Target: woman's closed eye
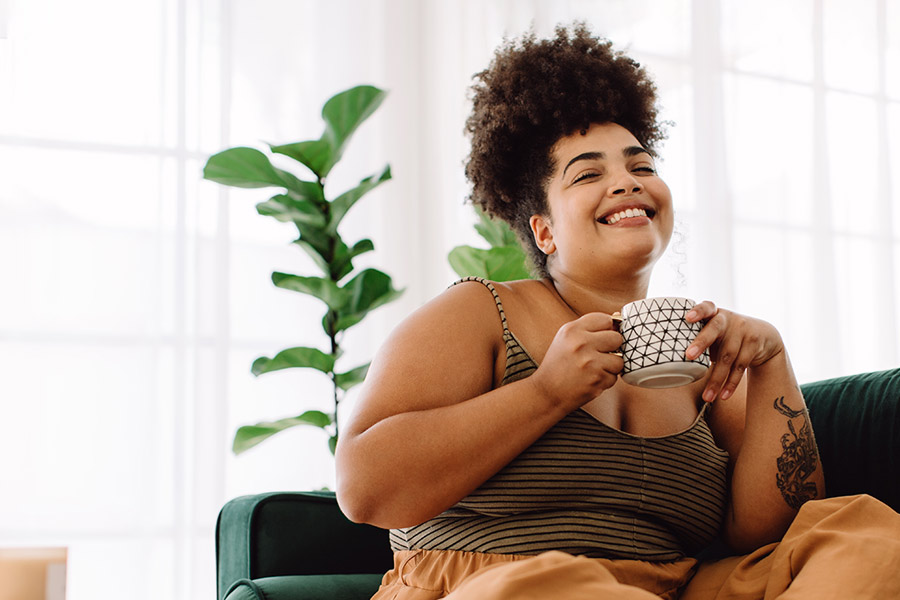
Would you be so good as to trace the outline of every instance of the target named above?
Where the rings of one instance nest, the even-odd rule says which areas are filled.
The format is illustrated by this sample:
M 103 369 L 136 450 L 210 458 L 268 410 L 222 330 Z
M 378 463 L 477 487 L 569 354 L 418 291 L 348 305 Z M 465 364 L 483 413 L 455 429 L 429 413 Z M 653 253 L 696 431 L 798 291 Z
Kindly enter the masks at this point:
M 600 177 L 602 173 L 595 171 L 586 171 L 579 174 L 572 180 L 572 184 L 575 184 L 581 181 L 594 178 Z
M 634 172 L 639 172 L 643 174 L 656 174 L 656 170 L 652 167 L 648 166 L 639 166 L 641 167 L 636 167 L 631 170 Z
M 602 172 L 593 170 L 589 170 L 581 173 L 574 177 L 570 185 L 573 185 L 583 181 L 602 177 Z M 644 176 L 649 175 L 656 175 L 656 170 L 651 166 L 647 165 L 644 165 L 631 168 L 631 172 Z

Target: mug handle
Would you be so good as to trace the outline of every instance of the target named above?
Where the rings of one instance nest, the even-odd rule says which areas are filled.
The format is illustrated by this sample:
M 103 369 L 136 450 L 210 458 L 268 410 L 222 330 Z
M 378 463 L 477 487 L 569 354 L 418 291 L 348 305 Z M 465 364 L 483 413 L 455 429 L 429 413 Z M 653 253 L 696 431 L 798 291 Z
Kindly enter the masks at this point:
M 620 312 L 616 311 L 611 316 L 613 322 L 613 326 L 616 331 L 619 331 L 620 326 L 623 321 L 623 318 Z M 615 351 L 609 353 L 620 357 L 624 357 L 624 353 L 620 351 Z
M 621 324 L 624 320 L 620 312 L 616 311 L 611 316 L 615 330 L 618 331 Z

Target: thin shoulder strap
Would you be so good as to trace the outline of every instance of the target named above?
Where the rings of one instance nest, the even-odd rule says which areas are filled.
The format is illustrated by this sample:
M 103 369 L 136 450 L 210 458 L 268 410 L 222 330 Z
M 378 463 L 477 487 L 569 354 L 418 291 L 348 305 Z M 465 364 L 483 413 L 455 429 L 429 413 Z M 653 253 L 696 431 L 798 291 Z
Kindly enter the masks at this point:
M 483 284 L 491 292 L 498 310 L 501 320 L 504 336 L 508 336 L 510 334 L 507 323 L 507 319 L 499 295 L 491 282 L 483 278 L 475 276 L 469 276 L 454 282 L 451 286 L 457 285 L 461 283 L 473 281 Z
M 500 385 L 504 385 L 528 376 L 537 369 L 537 364 L 508 328 L 507 319 L 499 295 L 491 282 L 479 277 L 465 277 L 451 285 L 472 281 L 478 282 L 487 287 L 493 296 L 500 316 L 503 332 L 503 338 L 506 351 L 506 362 L 503 376 Z

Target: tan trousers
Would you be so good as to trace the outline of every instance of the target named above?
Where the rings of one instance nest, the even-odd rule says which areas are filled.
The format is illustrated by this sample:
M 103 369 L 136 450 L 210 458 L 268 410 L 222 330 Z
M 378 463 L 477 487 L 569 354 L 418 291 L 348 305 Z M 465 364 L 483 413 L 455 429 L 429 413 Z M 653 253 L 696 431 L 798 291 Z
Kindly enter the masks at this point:
M 781 542 L 770 544 L 751 554 L 699 565 L 691 558 L 663 563 L 626 560 L 589 559 L 552 551 L 535 556 L 497 555 L 451 551 L 412 551 L 395 553 L 395 568 L 385 575 L 381 588 L 372 600 L 492 600 L 563 599 L 568 600 L 629 599 L 703 600 L 900 599 L 900 515 L 870 496 L 851 496 L 805 503 Z

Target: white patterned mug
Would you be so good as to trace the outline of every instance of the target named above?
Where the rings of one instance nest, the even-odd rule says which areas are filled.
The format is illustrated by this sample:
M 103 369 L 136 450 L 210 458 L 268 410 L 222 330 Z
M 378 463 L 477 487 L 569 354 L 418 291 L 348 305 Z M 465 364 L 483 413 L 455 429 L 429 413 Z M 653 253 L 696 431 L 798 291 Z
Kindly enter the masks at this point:
M 645 388 L 667 388 L 689 384 L 703 377 L 710 365 L 710 358 L 708 350 L 693 360 L 686 360 L 685 352 L 702 328 L 705 322 L 687 323 L 685 316 L 695 304 L 693 300 L 676 297 L 659 297 L 644 299 L 629 303 L 622 308 L 619 330 L 625 341 L 620 349 L 624 362 L 622 377 L 626 383 Z

